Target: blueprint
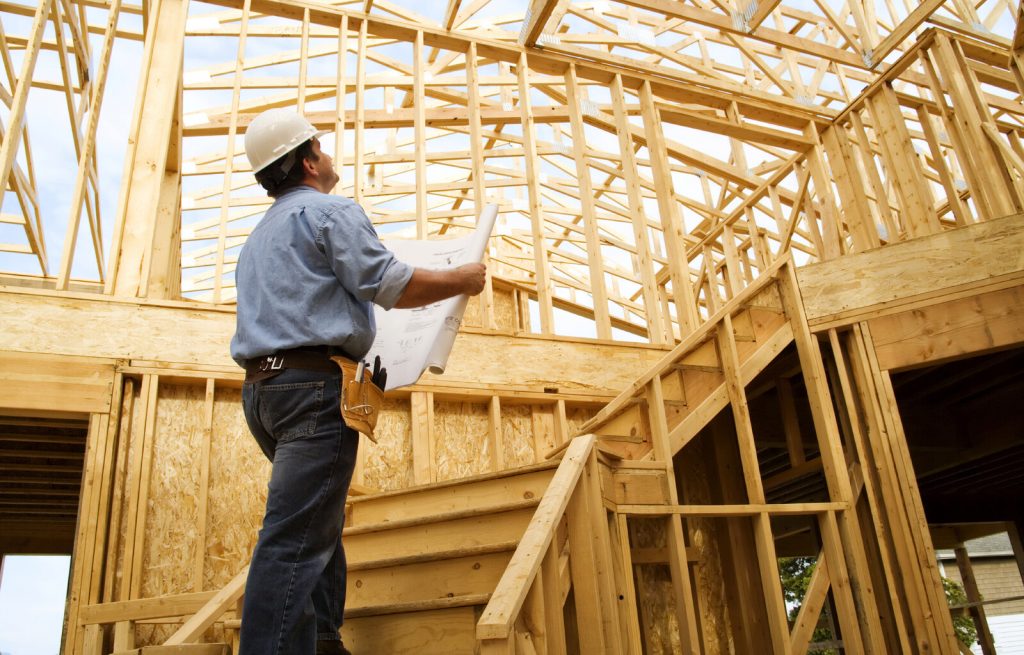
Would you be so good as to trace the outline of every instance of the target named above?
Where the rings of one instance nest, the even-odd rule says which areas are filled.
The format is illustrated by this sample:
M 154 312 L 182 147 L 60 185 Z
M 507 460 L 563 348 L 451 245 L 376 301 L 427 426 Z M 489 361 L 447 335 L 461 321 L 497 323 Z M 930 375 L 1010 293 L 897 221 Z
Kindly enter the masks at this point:
M 414 384 L 426 370 L 438 374 L 443 373 L 468 302 L 468 296 L 461 295 L 419 308 L 386 310 L 375 305 L 376 337 L 368 356 L 370 361 L 380 355 L 382 365 L 387 371 L 387 390 Z M 415 267 L 435 270 L 452 268 L 465 264 L 481 261 L 494 225 L 498 209 L 496 204 L 485 205 L 475 231 L 468 236 L 446 240 L 390 240 L 385 243 L 399 260 Z

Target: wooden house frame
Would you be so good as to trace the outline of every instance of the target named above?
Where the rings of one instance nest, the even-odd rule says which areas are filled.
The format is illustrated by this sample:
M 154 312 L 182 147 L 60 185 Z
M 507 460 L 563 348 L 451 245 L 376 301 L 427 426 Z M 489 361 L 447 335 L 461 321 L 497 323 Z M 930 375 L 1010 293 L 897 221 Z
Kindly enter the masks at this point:
M 388 394 L 378 445 L 363 443 L 347 520 L 355 562 L 346 639 L 359 652 L 602 653 L 803 653 L 827 646 L 848 653 L 960 653 L 933 552 L 986 532 L 1008 530 L 1024 577 L 1024 442 L 1014 402 L 1024 390 L 1024 5 L 1005 0 L 904 2 L 743 0 L 449 1 L 442 11 L 382 0 L 315 3 L 296 0 L 40 0 L 36 5 L 0 0 L 2 253 L 21 268 L 0 281 L 0 552 L 74 552 L 62 652 L 95 655 L 161 645 L 214 653 L 235 648 L 245 569 L 261 515 L 267 467 L 240 417 L 241 372 L 226 353 L 234 325 L 234 266 L 245 238 L 270 201 L 254 183 L 240 137 L 257 112 L 290 106 L 326 130 L 341 179 L 336 190 L 362 204 L 384 238 L 443 238 L 468 233 L 485 202 L 499 204 L 499 221 L 487 253 L 489 285 L 471 304 L 446 373 Z M 115 215 L 101 221 L 100 118 L 117 65 L 116 44 L 136 43 L 139 73 Z M 27 120 L 44 93 L 65 103 L 74 161 L 59 191 L 41 182 L 39 135 Z M 777 563 L 790 556 L 813 557 L 816 565 L 798 612 L 784 602 Z M 55 229 L 43 214 L 51 195 L 69 209 Z M 436 540 L 436 553 L 401 550 L 403 540 Z M 50 257 L 45 235 L 60 235 L 60 257 Z M 832 636 L 824 646 L 814 631 L 827 623 Z

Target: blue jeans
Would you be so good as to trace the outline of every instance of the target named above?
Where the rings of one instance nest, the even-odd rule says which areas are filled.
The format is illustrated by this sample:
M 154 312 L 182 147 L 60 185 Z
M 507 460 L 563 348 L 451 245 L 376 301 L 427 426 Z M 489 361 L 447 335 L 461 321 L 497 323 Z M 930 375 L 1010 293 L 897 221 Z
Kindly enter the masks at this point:
M 240 655 L 313 655 L 316 640 L 338 640 L 343 618 L 346 584 L 346 562 L 341 540 L 345 502 L 355 463 L 358 445 L 358 433 L 344 425 L 339 406 L 340 373 L 288 369 L 271 379 L 243 385 L 243 407 L 248 427 L 272 465 L 265 515 L 250 565 L 243 607 L 240 638 Z

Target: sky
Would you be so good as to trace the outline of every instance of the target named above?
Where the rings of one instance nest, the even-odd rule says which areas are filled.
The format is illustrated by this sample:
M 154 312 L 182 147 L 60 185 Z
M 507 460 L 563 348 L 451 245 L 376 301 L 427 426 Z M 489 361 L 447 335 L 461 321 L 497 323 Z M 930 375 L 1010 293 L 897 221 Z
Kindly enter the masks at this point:
M 4 655 L 55 655 L 59 652 L 70 558 L 66 556 L 19 556 L 11 555 L 4 558 L 0 578 L 0 652 Z
M 55 275 L 59 266 L 76 174 L 76 157 L 71 137 L 70 121 L 63 93 L 34 87 L 29 94 L 26 112 L 26 122 L 37 181 L 38 194 L 50 275 Z M 134 107 L 135 89 L 142 49 L 142 43 L 120 39 L 115 42 L 97 133 L 97 146 L 102 232 L 105 240 L 104 253 L 108 252 L 113 219 L 116 212 L 128 132 Z M 72 277 L 98 279 L 84 212 L 79 233 Z M 0 253 L 0 271 L 39 275 L 38 263 L 34 256 Z M 37 61 L 34 79 L 58 82 L 62 79 L 57 54 L 43 50 Z M 31 18 L 3 13 L 3 29 L 6 34 L 26 35 Z M 25 243 L 24 231 L 20 226 L 0 225 L 0 242 Z M 104 35 L 90 34 L 92 66 L 96 71 Z M 21 210 L 13 193 L 6 193 L 2 211 L 20 214 Z M 119 29 L 139 29 L 138 17 L 122 14 Z M 106 11 L 90 9 L 90 23 L 105 25 Z M 21 52 L 13 51 L 12 58 L 16 71 L 21 69 Z M 55 37 L 52 21 L 43 36 L 50 41 Z M 27 173 L 23 147 L 18 153 L 18 161 Z M 5 126 L 9 118 L 5 106 L 0 105 Z

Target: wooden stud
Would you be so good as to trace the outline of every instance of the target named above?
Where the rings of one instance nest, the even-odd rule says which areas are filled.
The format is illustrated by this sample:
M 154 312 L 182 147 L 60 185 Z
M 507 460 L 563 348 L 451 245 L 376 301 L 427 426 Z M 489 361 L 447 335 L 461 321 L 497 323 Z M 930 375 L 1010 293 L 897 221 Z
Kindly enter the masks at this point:
M 584 110 L 580 101 L 589 102 L 584 95 L 583 87 L 579 85 L 576 74 L 575 64 L 570 64 L 565 73 L 566 97 L 572 131 L 573 153 L 577 171 L 581 198 L 583 202 L 581 207 L 586 238 L 587 257 L 590 273 L 590 285 L 598 339 L 611 339 L 610 319 L 608 313 L 608 299 L 605 287 L 605 273 L 602 261 L 600 228 L 593 204 L 589 200 L 593 195 L 591 175 L 585 154 L 587 139 L 584 126 Z
M 242 67 L 245 59 L 248 23 L 250 14 L 251 0 L 244 0 L 242 12 L 231 101 L 230 121 L 225 158 L 225 166 L 217 241 L 217 250 L 214 276 L 213 299 L 214 303 L 221 302 L 229 215 L 229 202 L 234 167 L 237 121 L 241 89 Z M 298 112 L 302 114 L 305 92 L 305 72 L 306 58 L 300 59 L 299 100 Z M 308 49 L 308 9 L 304 13 L 303 25 L 302 48 L 303 56 Z
M 338 36 L 335 103 L 336 101 L 336 112 L 334 130 L 335 141 L 334 150 L 335 171 L 339 178 L 333 190 L 334 193 L 338 193 L 343 183 L 342 179 L 345 159 L 344 135 L 346 111 L 345 107 L 347 95 L 347 57 L 349 48 L 348 41 L 349 36 L 348 21 L 348 14 L 341 16 L 338 28 Z
M 788 453 L 791 467 L 798 467 L 806 461 L 802 437 L 792 390 L 792 386 L 787 378 L 778 378 L 775 383 L 779 398 L 779 402 Z
M 623 514 L 614 514 L 613 519 L 612 546 L 619 559 L 617 571 L 621 579 L 618 585 L 622 592 L 623 598 L 620 602 L 622 616 L 620 626 L 624 635 L 625 645 L 624 652 L 630 655 L 640 655 L 643 651 L 636 589 L 634 579 L 634 570 L 629 537 L 628 517 Z
M 896 585 L 897 573 L 890 550 L 889 529 L 885 526 L 881 500 L 878 488 L 877 475 L 870 463 L 873 459 L 867 445 L 866 426 L 862 423 L 858 409 L 855 405 L 853 384 L 847 366 L 843 348 L 835 331 L 830 329 L 829 337 L 836 369 L 839 386 L 844 402 L 858 461 L 864 471 L 863 483 L 869 506 L 875 534 L 880 536 L 879 546 L 881 565 L 886 573 L 885 578 L 900 647 L 905 651 L 911 648 L 906 629 L 903 608 L 900 598 L 901 591 Z M 858 570 L 864 570 L 858 566 Z
M 416 197 L 416 231 L 418 239 L 425 239 L 430 231 L 427 222 L 427 180 L 426 157 L 426 137 L 424 79 L 423 31 L 417 30 L 413 47 L 413 59 L 414 75 L 413 98 L 415 113 L 414 136 L 417 146 L 415 155 Z
M 661 126 L 654 103 L 653 92 L 649 83 L 645 82 L 640 93 L 647 147 L 650 153 L 660 215 L 664 227 L 664 235 L 676 309 L 676 318 L 683 336 L 687 335 L 696 329 L 699 324 L 695 299 L 692 292 L 688 262 L 683 256 L 682 237 L 684 230 L 679 208 L 674 199 L 673 185 Z
M 215 378 L 208 378 L 206 382 L 203 424 L 200 457 L 199 497 L 197 505 L 198 512 L 197 521 L 198 535 L 196 541 L 196 549 L 192 579 L 192 590 L 197 592 L 203 590 L 203 577 L 207 547 L 207 521 L 209 494 L 210 464 L 213 436 L 214 407 L 216 387 Z
M 491 470 L 497 472 L 505 469 L 504 452 L 504 441 L 502 437 L 501 405 L 499 396 L 495 395 L 490 397 L 489 407 L 488 446 L 491 453 Z
M 639 179 L 633 141 L 630 135 L 621 75 L 617 74 L 613 79 L 611 89 L 612 100 L 622 162 L 622 169 L 625 179 L 636 251 L 636 266 L 639 270 L 642 286 L 644 307 L 647 317 L 649 339 L 652 343 L 659 344 L 670 342 L 672 338 L 671 326 L 661 311 L 658 293 L 658 286 L 654 275 L 646 215 L 643 205 L 643 198 Z
M 566 512 L 568 522 L 570 557 L 576 614 L 579 631 L 578 635 L 581 652 L 603 653 L 610 652 L 617 640 L 608 644 L 604 625 L 602 605 L 602 595 L 598 581 L 594 573 L 597 566 L 597 559 L 592 531 L 591 517 L 598 508 L 593 508 L 591 495 L 579 489 L 571 496 Z
M 433 428 L 434 419 L 433 392 L 413 392 L 411 399 L 412 417 L 411 421 L 412 437 L 413 477 L 415 484 L 425 484 L 436 481 L 437 470 L 435 463 Z
M 684 652 L 697 654 L 701 652 L 698 624 L 693 601 L 692 586 L 685 551 L 685 540 L 683 534 L 681 521 L 678 516 L 671 516 L 666 519 L 666 531 L 668 535 L 669 561 L 671 571 L 677 618 L 680 629 L 680 637 Z M 651 429 L 651 438 L 657 460 L 665 466 L 669 501 L 673 504 L 678 503 L 673 458 L 665 409 L 664 395 L 660 377 L 656 375 L 650 381 L 647 390 L 647 403 Z
M 357 204 L 366 207 L 365 190 L 366 185 L 364 160 L 365 154 L 365 102 L 367 21 L 361 21 L 359 25 L 357 52 L 354 138 L 354 165 L 353 198 Z
M 829 388 L 819 345 L 806 326 L 807 320 L 798 292 L 796 276 L 790 264 L 781 271 L 780 293 L 786 312 L 794 326 L 794 334 L 822 460 L 822 466 L 831 498 L 842 503 L 852 503 L 854 499 Z M 877 614 L 869 610 L 876 602 L 867 568 L 860 528 L 855 512 L 843 512 L 837 518 L 847 560 L 845 564 L 838 557 L 832 561 L 832 573 L 840 579 L 847 577 L 844 569 L 849 569 L 850 580 L 859 604 L 859 619 L 867 649 L 871 652 L 884 652 L 884 642 Z
M 480 111 L 481 101 L 478 70 L 478 55 L 476 42 L 471 42 L 466 53 L 467 110 L 469 115 L 470 152 L 472 164 L 474 206 L 478 221 L 486 201 L 486 195 L 483 172 L 484 160 L 482 144 Z M 494 302 L 493 274 L 487 277 L 482 297 L 483 324 L 489 329 L 497 329 Z M 489 264 L 490 255 L 489 250 L 485 256 L 484 264 Z
M 553 305 L 553 289 L 549 274 L 549 267 L 539 180 L 540 175 L 533 110 L 530 98 L 529 69 L 526 54 L 522 53 L 517 61 L 518 99 L 522 119 L 529 211 L 532 229 L 536 286 L 538 297 L 541 334 L 552 334 L 554 330 Z
M 957 564 L 966 595 L 969 603 L 977 603 L 982 600 L 974 574 L 970 557 L 967 548 L 961 543 L 954 550 Z M 978 642 L 984 655 L 993 655 L 997 652 L 985 612 L 984 606 L 979 604 L 968 608 L 977 630 Z
M 168 81 L 180 79 L 187 3 L 180 0 L 159 0 L 154 8 L 153 23 L 147 31 L 146 47 L 143 56 L 143 73 L 140 77 L 130 151 L 125 160 L 125 180 L 131 180 L 122 186 L 107 272 L 106 292 L 121 296 L 135 297 L 145 295 L 148 286 L 147 253 L 152 249 L 155 225 L 154 216 L 157 207 L 169 150 L 168 137 L 177 107 L 178 85 Z
M 764 504 L 765 500 L 758 464 L 753 432 L 740 373 L 739 357 L 733 337 L 734 332 L 731 317 L 726 313 L 716 328 L 716 340 L 739 442 L 739 449 L 746 485 L 748 502 L 755 505 Z M 790 645 L 780 579 L 778 574 L 774 544 L 768 513 L 760 512 L 753 515 L 754 534 L 763 595 L 768 614 L 768 625 L 774 653 L 790 653 Z

